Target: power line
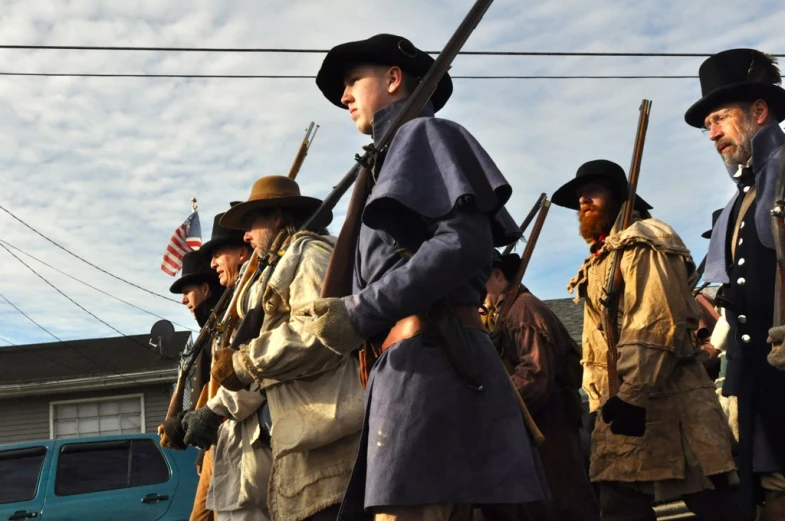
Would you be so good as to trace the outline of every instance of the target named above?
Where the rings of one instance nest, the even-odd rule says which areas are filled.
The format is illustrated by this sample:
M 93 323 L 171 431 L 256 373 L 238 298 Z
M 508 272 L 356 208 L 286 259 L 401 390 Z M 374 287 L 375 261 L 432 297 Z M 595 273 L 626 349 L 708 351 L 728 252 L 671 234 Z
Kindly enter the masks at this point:
M 252 53 L 275 54 L 326 54 L 330 49 L 297 48 L 250 48 L 228 47 L 176 47 L 154 46 L 95 46 L 0 44 L 0 49 L 33 50 L 69 50 L 92 51 L 128 51 L 151 52 L 198 52 L 221 53 Z M 458 55 L 477 56 L 520 56 L 571 57 L 679 57 L 684 58 L 707 57 L 716 53 L 658 52 L 589 52 L 567 51 L 460 51 Z M 441 51 L 424 51 L 428 54 L 439 54 Z M 781 57 L 785 55 L 781 54 L 772 54 L 772 56 Z
M 244 75 L 218 74 L 175 74 L 93 73 L 54 73 L 50 72 L 34 73 L 0 71 L 0 76 L 43 77 L 78 77 L 101 78 L 175 78 L 198 79 L 315 79 L 316 75 L 283 75 L 277 74 L 255 75 L 250 74 Z M 496 75 L 457 75 L 450 78 L 455 79 L 482 80 L 529 80 L 552 79 L 563 80 L 586 79 L 598 79 L 602 80 L 617 79 L 621 80 L 660 79 L 697 79 L 698 75 Z
M 36 270 L 26 263 L 3 244 L 0 244 L 1 247 L 48 285 L 72 303 L 95 319 L 122 336 L 130 340 L 141 347 L 146 350 L 149 349 L 145 345 L 133 338 L 125 334 L 93 313 L 77 302 L 40 274 Z
M 85 355 L 79 350 L 76 345 L 64 341 L 33 319 L 2 294 L 0 294 L 1 298 L 32 323 L 62 344 L 71 349 L 81 357 L 101 368 L 117 376 L 119 376 L 131 382 L 136 385 L 142 385 L 133 379 L 108 367 Z M 42 359 L 72 370 L 78 370 L 79 368 L 74 367 L 59 361 L 54 360 L 44 356 L 34 350 L 29 351 L 35 356 Z
M 74 280 L 96 291 L 147 314 L 160 319 L 168 320 L 168 319 L 147 310 L 98 288 L 75 277 L 53 266 L 6 241 L 0 239 L 0 243 L 17 251 L 53 270 Z M 172 321 L 173 324 L 190 331 L 197 332 L 196 330 Z
M 14 219 L 49 242 L 67 253 L 101 272 L 136 288 L 166 300 L 180 304 L 180 302 L 172 298 L 152 291 L 113 274 L 94 264 L 80 256 L 72 252 L 68 249 L 46 236 L 41 232 L 34 228 L 5 208 L 0 204 L 0 210 L 1 210 L 9 215 Z
M 12 346 L 16 346 L 18 345 L 2 337 L 0 337 L 0 341 L 2 341 Z

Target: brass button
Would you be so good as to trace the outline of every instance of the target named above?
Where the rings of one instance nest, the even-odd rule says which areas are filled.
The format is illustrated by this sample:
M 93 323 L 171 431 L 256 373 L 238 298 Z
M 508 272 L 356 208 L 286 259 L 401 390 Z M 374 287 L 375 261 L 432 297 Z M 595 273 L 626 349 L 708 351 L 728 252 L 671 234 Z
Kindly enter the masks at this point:
M 748 344 L 751 342 L 751 338 L 750 335 L 746 334 L 745 334 L 741 336 L 741 339 L 743 343 Z
M 746 279 L 742 277 L 741 277 L 737 279 L 737 284 L 740 286 L 744 286 L 746 283 Z
M 740 258 L 738 261 L 738 265 L 741 266 L 743 266 L 746 262 L 747 261 L 743 258 Z

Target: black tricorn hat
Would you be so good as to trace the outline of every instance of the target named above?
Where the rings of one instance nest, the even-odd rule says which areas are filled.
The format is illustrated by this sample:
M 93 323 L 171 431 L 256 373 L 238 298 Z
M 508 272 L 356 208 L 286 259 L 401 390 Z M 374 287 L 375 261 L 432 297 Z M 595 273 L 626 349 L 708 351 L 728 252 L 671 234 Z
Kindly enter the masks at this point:
M 579 187 L 587 183 L 603 180 L 609 183 L 615 197 L 620 201 L 626 199 L 628 192 L 628 182 L 624 171 L 621 166 L 611 161 L 599 159 L 587 162 L 580 166 L 574 179 L 561 186 L 553 195 L 551 199 L 551 203 L 567 208 L 578 210 L 580 206 L 577 193 Z M 637 194 L 634 209 L 641 211 L 653 209 L 650 205 Z
M 221 225 L 220 222 L 225 213 L 220 213 L 215 216 L 210 240 L 203 244 L 200 249 L 205 257 L 209 259 L 215 250 L 221 247 L 228 246 L 249 246 L 244 240 L 244 232 L 241 230 L 230 229 Z
M 743 48 L 723 51 L 710 57 L 704 61 L 699 70 L 702 98 L 692 105 L 685 113 L 685 121 L 693 127 L 702 128 L 706 117 L 723 104 L 735 102 L 752 101 L 759 99 L 766 101 L 772 114 L 779 121 L 785 120 L 785 91 L 781 86 L 781 77 L 776 58 L 756 50 Z
M 182 263 L 182 276 L 172 284 L 170 288 L 170 293 L 183 293 L 183 289 L 188 285 L 206 283 L 212 286 L 219 284 L 219 279 L 217 274 L 210 266 L 210 261 L 205 257 L 201 250 L 188 252 L 183 256 Z
M 340 108 L 348 108 L 340 102 L 344 91 L 344 78 L 347 66 L 358 64 L 375 64 L 401 67 L 402 71 L 418 78 L 423 78 L 435 60 L 428 54 L 418 49 L 406 38 L 389 34 L 379 34 L 365 40 L 345 43 L 332 48 L 326 56 L 316 77 L 316 84 L 327 99 Z M 431 99 L 435 111 L 440 110 L 447 102 L 453 91 L 452 79 L 446 72 L 439 82 Z
M 712 228 L 702 233 L 701 237 L 706 239 L 710 239 L 712 234 L 713 229 L 717 221 L 723 210 L 722 208 L 716 210 L 712 212 Z

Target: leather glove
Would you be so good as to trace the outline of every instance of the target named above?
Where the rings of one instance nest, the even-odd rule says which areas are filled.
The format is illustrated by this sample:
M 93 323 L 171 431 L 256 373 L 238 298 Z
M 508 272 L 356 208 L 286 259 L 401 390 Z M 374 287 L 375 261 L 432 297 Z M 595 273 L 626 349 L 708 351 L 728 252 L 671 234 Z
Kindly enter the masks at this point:
M 214 353 L 211 371 L 211 377 L 216 383 L 231 391 L 239 391 L 247 388 L 249 385 L 241 381 L 234 369 L 234 354 L 237 352 L 232 349 L 219 349 Z
M 207 407 L 203 407 L 186 413 L 182 421 L 182 425 L 185 431 L 184 442 L 206 450 L 217 442 L 218 430 L 222 420 L 221 416 L 216 414 Z
M 778 370 L 785 371 L 785 349 L 783 349 L 783 343 L 785 339 L 785 326 L 778 326 L 770 329 L 767 341 L 772 344 L 771 352 L 768 354 L 767 359 L 770 364 Z
M 159 432 L 163 432 L 166 436 L 171 448 L 178 450 L 187 450 L 187 445 L 184 440 L 185 432 L 182 425 L 182 421 L 187 411 L 181 411 L 180 413 L 164 422 L 159 428 Z
M 322 344 L 329 349 L 339 354 L 351 353 L 362 346 L 364 340 L 354 328 L 350 321 L 343 299 L 337 298 L 325 298 L 316 300 L 296 313 L 301 316 L 311 316 L 314 320 L 305 323 L 305 329 L 319 339 Z
M 641 407 L 636 406 L 624 401 L 616 396 L 615 396 L 606 401 L 602 408 L 602 418 L 604 422 L 610 424 L 610 429 L 613 434 L 637 437 L 641 437 L 645 434 L 646 426 L 646 409 Z

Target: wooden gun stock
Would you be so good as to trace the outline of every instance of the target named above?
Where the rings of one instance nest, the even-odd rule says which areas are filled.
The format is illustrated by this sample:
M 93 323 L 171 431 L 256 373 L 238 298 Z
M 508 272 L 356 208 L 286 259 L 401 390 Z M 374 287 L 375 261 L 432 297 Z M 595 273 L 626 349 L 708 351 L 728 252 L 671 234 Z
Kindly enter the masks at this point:
M 618 375 L 617 364 L 618 355 L 617 350 L 619 336 L 617 320 L 619 300 L 623 287 L 623 280 L 621 270 L 621 250 L 616 250 L 613 254 L 609 280 L 605 290 L 605 297 L 603 310 L 601 316 L 602 327 L 608 346 L 607 365 L 609 388 L 609 397 L 613 397 L 618 393 L 621 383 Z M 641 104 L 635 144 L 629 174 L 629 189 L 626 200 L 623 206 L 623 215 L 619 233 L 631 225 L 632 212 L 637 192 L 637 187 L 651 105 L 651 101 L 644 99 Z

